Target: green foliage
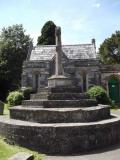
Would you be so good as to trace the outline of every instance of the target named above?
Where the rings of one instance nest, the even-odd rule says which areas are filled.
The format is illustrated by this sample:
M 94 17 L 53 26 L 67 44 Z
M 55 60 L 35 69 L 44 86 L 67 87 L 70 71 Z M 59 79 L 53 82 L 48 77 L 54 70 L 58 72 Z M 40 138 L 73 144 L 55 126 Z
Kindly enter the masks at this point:
M 24 98 L 23 93 L 18 91 L 12 91 L 14 92 L 10 92 L 7 98 L 7 101 L 10 106 L 20 105 L 22 101 Z
M 24 60 L 26 59 L 29 48 L 29 46 L 32 41 L 28 34 L 26 35 L 22 25 L 12 25 L 14 26 L 10 26 L 7 28 L 3 28 L 0 37 L 0 86 L 1 90 L 0 91 L 0 99 L 4 99 L 4 98 L 7 94 L 8 90 L 14 90 L 19 88 L 21 79 L 22 65 Z
M 101 45 L 99 49 L 99 51 L 98 55 L 101 61 L 106 64 L 111 64 L 120 63 L 120 31 L 117 31 L 113 34 L 112 34 L 110 38 L 105 39 L 103 43 Z
M 22 92 L 25 100 L 29 100 L 30 98 L 30 94 L 34 92 L 33 91 L 32 88 L 29 87 L 27 88 L 22 89 Z
M 88 95 L 89 94 L 91 98 L 96 99 L 99 104 L 110 104 L 111 106 L 111 102 L 112 103 L 110 99 L 107 95 L 106 90 L 100 86 L 95 86 L 91 87 L 88 91 Z
M 41 45 L 55 45 L 55 29 L 56 25 L 51 21 L 49 21 L 45 23 L 41 31 L 41 36 L 38 37 L 37 44 L 39 45 L 43 44 Z

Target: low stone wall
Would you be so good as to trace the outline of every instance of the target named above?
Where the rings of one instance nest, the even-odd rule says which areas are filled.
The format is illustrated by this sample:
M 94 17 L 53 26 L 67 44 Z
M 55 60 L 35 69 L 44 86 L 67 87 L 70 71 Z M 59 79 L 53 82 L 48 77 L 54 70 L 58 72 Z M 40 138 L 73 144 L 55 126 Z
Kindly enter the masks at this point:
M 35 123 L 9 119 L 3 118 L 0 117 L 0 134 L 6 137 L 9 142 L 13 144 L 17 144 L 21 146 L 25 147 L 38 151 L 38 152 L 56 154 L 68 154 L 78 153 L 82 151 L 86 151 L 111 145 L 120 142 L 120 118 L 113 118 L 108 120 L 104 120 L 100 122 L 90 123 L 72 123 L 66 124 L 68 123 L 56 124 L 41 124 Z
M 87 122 L 92 122 L 105 119 L 110 118 L 110 107 L 106 105 L 100 105 L 98 106 L 86 108 L 59 108 L 61 109 L 55 108 L 28 108 L 30 109 L 21 106 L 11 107 L 10 110 L 10 118 L 15 119 L 23 120 L 28 121 L 42 123 L 64 123 Z

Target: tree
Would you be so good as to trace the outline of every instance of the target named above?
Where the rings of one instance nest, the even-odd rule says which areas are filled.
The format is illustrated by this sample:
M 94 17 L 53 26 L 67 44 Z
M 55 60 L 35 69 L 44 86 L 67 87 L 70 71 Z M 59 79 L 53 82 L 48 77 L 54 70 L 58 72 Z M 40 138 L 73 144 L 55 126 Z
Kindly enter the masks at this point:
M 41 31 L 41 36 L 38 37 L 37 44 L 40 45 L 40 44 L 45 45 L 55 45 L 55 29 L 56 25 L 51 21 L 49 21 L 45 23 Z
M 20 87 L 21 78 L 22 66 L 23 62 L 26 58 L 29 49 L 29 45 L 32 41 L 28 34 L 26 35 L 22 25 L 20 24 L 21 25 L 16 25 L 10 26 L 7 28 L 3 28 L 0 37 L 0 99 L 4 99 L 9 89 L 9 91 L 16 89 Z
M 110 64 L 120 63 L 120 31 L 117 31 L 113 34 L 112 34 L 110 38 L 105 39 L 103 43 L 100 45 L 99 52 L 99 57 L 103 63 Z

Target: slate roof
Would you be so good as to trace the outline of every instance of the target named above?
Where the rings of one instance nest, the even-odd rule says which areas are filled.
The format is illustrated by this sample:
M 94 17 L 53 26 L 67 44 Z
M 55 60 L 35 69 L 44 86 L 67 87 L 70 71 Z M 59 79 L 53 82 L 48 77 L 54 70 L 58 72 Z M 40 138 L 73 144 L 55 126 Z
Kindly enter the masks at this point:
M 70 59 L 89 59 L 96 58 L 96 52 L 94 44 L 79 44 L 77 45 L 62 45 L 62 49 L 65 55 Z M 31 53 L 29 57 L 29 60 L 51 60 L 55 54 L 56 50 L 55 45 L 42 45 L 38 46 L 34 47 L 34 48 Z

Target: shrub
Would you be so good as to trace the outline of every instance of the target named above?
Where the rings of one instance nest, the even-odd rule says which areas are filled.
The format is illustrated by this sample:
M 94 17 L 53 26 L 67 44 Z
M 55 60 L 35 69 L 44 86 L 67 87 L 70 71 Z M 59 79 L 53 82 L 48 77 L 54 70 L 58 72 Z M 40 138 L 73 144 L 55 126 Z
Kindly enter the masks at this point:
M 91 87 L 88 91 L 89 96 L 90 94 L 90 98 L 96 99 L 99 104 L 108 104 L 112 105 L 112 101 L 111 100 L 108 96 L 106 90 L 100 86 L 95 86 Z
M 23 94 L 25 100 L 29 100 L 30 98 L 30 94 L 34 92 L 33 91 L 31 87 L 27 87 L 29 88 L 23 88 L 21 91 Z
M 10 92 L 7 98 L 7 101 L 10 106 L 20 105 L 22 101 L 24 98 L 23 93 L 18 91 L 14 91 Z

